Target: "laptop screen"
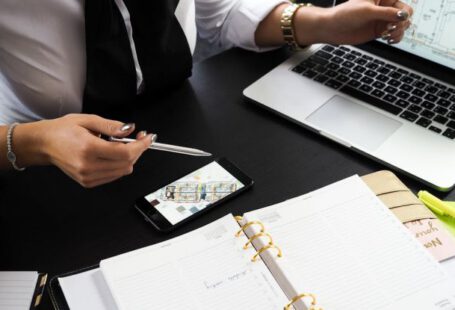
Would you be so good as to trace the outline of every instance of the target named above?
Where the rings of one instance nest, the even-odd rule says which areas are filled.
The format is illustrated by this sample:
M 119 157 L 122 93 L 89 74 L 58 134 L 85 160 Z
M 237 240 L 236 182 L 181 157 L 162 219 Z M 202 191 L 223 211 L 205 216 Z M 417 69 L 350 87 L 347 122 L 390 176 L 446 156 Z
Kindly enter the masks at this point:
M 455 2 L 451 1 L 437 0 L 401 0 L 414 8 L 414 14 L 412 18 L 413 25 L 406 33 L 405 38 L 398 44 L 394 46 L 405 51 L 451 68 L 455 70 L 455 35 L 452 33 L 455 28 Z

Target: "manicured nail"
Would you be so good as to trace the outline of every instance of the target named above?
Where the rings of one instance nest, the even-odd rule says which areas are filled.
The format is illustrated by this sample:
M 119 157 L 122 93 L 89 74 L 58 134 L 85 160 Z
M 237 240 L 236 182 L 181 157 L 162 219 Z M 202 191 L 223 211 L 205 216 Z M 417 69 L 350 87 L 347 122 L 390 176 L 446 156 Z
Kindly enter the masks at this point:
M 152 135 L 151 139 L 152 143 L 156 142 L 157 138 L 158 138 L 157 134 L 152 134 Z
M 391 32 L 397 29 L 397 25 L 395 24 L 388 24 L 387 27 L 387 31 L 390 32 Z
M 388 40 L 391 36 L 392 35 L 388 32 L 384 32 L 381 36 L 381 39 L 386 40 Z
M 386 42 L 391 45 L 392 44 L 393 44 L 397 42 L 393 39 L 390 39 Z
M 132 129 L 133 127 L 134 129 L 135 124 L 133 123 L 127 123 L 123 125 L 120 129 L 120 131 L 125 132 L 126 132 Z
M 142 138 L 146 137 L 147 135 L 147 131 L 142 131 L 139 133 L 139 137 Z
M 401 10 L 397 12 L 397 16 L 399 20 L 404 21 L 408 19 L 409 17 L 409 13 L 407 11 Z

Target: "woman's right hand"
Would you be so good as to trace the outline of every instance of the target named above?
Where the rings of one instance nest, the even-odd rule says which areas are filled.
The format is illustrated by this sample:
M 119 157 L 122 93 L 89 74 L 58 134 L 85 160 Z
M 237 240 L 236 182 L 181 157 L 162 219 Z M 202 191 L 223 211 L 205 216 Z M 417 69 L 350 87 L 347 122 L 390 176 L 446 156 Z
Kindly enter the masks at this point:
M 100 138 L 99 134 L 118 137 L 126 137 L 134 131 L 134 124 L 127 126 L 121 122 L 105 119 L 95 115 L 71 114 L 60 118 L 19 125 L 15 129 L 14 138 L 19 165 L 53 164 L 60 168 L 65 173 L 83 186 L 89 188 L 110 182 L 132 173 L 134 164 L 152 142 L 152 134 L 147 135 L 141 131 L 137 136 L 137 141 L 126 144 L 106 141 Z M 37 155 L 30 158 L 31 153 Z

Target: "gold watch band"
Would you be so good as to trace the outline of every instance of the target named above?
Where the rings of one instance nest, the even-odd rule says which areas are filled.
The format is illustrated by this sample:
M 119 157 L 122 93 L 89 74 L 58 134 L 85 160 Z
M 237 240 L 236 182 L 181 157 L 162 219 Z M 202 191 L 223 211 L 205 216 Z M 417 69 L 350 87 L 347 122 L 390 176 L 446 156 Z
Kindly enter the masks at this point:
M 283 13 L 282 13 L 280 22 L 282 31 L 283 37 L 288 46 L 293 50 L 298 50 L 302 48 L 297 42 L 295 35 L 294 26 L 294 16 L 298 9 L 302 7 L 308 7 L 313 5 L 310 3 L 304 3 L 306 4 L 301 3 L 299 4 L 293 3 L 284 9 Z

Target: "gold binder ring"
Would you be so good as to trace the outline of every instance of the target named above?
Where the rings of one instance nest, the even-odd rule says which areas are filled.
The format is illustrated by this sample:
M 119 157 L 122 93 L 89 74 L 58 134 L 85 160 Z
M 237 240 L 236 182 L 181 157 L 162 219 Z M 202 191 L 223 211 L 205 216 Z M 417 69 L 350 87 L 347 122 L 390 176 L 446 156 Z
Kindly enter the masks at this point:
M 256 238 L 261 237 L 268 237 L 269 239 L 269 243 L 267 244 L 271 245 L 273 244 L 273 240 L 270 234 L 265 232 L 260 232 L 252 236 L 244 246 L 243 249 L 247 249 L 248 247 Z
M 258 221 L 251 221 L 242 226 L 238 232 L 237 232 L 235 236 L 238 237 L 240 236 L 242 232 L 243 232 L 249 227 L 252 225 L 259 225 L 261 228 L 260 232 L 264 232 L 265 230 L 265 228 L 262 222 Z
M 311 310 L 323 310 L 323 308 L 317 306 L 316 298 L 313 294 L 309 293 L 304 293 L 294 297 L 284 308 L 284 310 L 290 310 L 292 305 L 297 301 L 304 298 L 309 297 L 312 299 L 310 308 L 308 309 Z
M 252 258 L 251 261 L 253 262 L 257 261 L 257 258 L 265 251 L 273 248 L 277 250 L 278 252 L 277 256 L 280 257 L 282 257 L 282 253 L 281 249 L 273 244 L 270 244 L 265 246 L 258 251 L 257 252 Z

